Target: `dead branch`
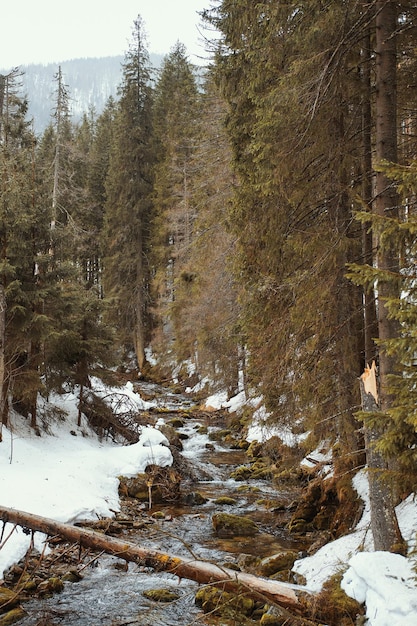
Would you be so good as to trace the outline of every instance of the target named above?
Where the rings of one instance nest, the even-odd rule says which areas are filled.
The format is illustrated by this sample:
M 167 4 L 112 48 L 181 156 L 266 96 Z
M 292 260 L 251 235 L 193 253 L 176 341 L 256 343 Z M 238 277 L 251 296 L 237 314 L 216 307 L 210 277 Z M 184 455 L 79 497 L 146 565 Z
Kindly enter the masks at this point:
M 159 571 L 165 571 L 181 578 L 189 579 L 201 584 L 220 584 L 226 590 L 235 591 L 238 587 L 248 593 L 262 598 L 267 601 L 290 609 L 297 612 L 303 611 L 300 599 L 303 593 L 309 593 L 306 588 L 257 577 L 247 573 L 230 570 L 212 563 L 193 559 L 185 559 L 147 548 L 102 534 L 94 531 L 67 524 L 61 523 L 54 520 L 7 507 L 0 507 L 0 518 L 5 522 L 9 522 L 49 535 L 59 535 L 64 539 L 98 551 L 102 551 L 130 562 L 135 562 Z

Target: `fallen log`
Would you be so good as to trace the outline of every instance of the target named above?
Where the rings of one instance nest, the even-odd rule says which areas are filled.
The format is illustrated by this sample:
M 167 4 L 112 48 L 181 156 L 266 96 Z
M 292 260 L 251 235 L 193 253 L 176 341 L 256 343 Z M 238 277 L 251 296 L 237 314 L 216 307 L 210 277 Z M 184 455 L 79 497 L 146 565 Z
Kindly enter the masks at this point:
M 59 535 L 64 539 L 77 544 L 118 557 L 127 561 L 134 562 L 154 569 L 158 571 L 163 571 L 203 584 L 220 584 L 225 590 L 232 591 L 240 590 L 260 597 L 265 601 L 271 602 L 296 612 L 303 611 L 300 601 L 303 592 L 309 592 L 306 588 L 257 577 L 247 573 L 234 571 L 210 562 L 182 558 L 147 548 L 90 530 L 67 524 L 61 523 L 51 519 L 10 508 L 0 506 L 0 519 L 5 523 L 9 522 L 51 536 Z

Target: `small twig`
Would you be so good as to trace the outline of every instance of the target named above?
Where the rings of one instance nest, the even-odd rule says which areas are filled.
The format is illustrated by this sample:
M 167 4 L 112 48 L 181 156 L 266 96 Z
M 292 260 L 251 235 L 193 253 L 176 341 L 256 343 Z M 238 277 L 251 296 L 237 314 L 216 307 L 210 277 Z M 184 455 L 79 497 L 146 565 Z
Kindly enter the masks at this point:
M 99 553 L 99 554 L 95 556 L 91 559 L 78 570 L 78 574 L 79 573 L 85 569 L 97 560 L 104 554 L 105 554 L 105 552 L 104 550 Z
M 6 543 L 16 529 L 17 528 L 17 524 L 14 524 L 12 529 L 6 538 L 1 544 L 0 542 L 0 551 L 2 548 Z M 3 522 L 4 526 L 3 527 L 2 536 L 3 538 L 4 528 L 6 522 Z

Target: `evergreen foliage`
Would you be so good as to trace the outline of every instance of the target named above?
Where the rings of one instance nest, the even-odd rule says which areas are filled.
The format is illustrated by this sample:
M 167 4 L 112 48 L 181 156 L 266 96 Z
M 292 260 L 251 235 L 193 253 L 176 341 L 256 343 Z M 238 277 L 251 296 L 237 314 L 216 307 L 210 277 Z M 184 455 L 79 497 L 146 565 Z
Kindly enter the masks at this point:
M 123 79 L 120 88 L 120 98 L 115 115 L 109 166 L 106 181 L 106 200 L 103 235 L 104 263 L 104 282 L 107 295 L 112 301 L 112 315 L 109 319 L 117 328 L 121 344 L 129 351 L 133 348 L 140 370 L 145 362 L 145 350 L 149 329 L 149 270 L 147 254 L 152 203 L 151 197 L 153 180 L 154 147 L 151 115 L 152 95 L 148 54 L 145 45 L 142 22 L 139 16 L 134 25 L 132 40 L 123 65 Z
M 153 80 L 140 16 L 134 24 L 132 41 L 124 59 L 118 95 L 97 118 L 91 109 L 77 125 L 71 121 L 64 76 L 58 72 L 55 116 L 37 143 L 26 118 L 27 103 L 17 96 L 18 71 L 0 77 L 0 310 L 0 374 L 3 421 L 7 420 L 7 397 L 36 423 L 36 394 L 70 386 L 80 389 L 80 401 L 92 377 L 122 347 L 125 355 L 134 352 L 139 369 L 146 372 L 145 349 L 149 347 L 172 367 L 186 364 L 189 369 L 234 393 L 239 387 L 239 372 L 244 372 L 246 389 L 263 397 L 273 424 L 302 423 L 318 438 L 329 437 L 337 446 L 336 471 L 352 470 L 363 462 L 361 425 L 356 420 L 360 400 L 357 380 L 370 356 L 378 358 L 382 384 L 382 411 L 367 416 L 366 426 L 378 434 L 375 450 L 415 488 L 416 398 L 415 204 L 417 171 L 415 156 L 415 8 L 412 2 L 263 2 L 222 0 L 204 15 L 220 34 L 212 66 L 201 81 L 180 42 L 164 60 L 157 81 Z

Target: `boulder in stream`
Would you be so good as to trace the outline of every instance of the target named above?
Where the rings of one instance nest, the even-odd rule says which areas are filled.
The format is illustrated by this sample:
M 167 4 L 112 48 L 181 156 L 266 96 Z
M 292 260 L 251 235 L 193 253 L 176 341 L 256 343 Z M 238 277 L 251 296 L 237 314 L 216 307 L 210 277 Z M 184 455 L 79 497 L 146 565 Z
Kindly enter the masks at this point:
M 212 517 L 212 525 L 218 537 L 223 538 L 239 536 L 255 536 L 258 531 L 258 527 L 256 523 L 249 518 L 225 513 L 215 513 Z

